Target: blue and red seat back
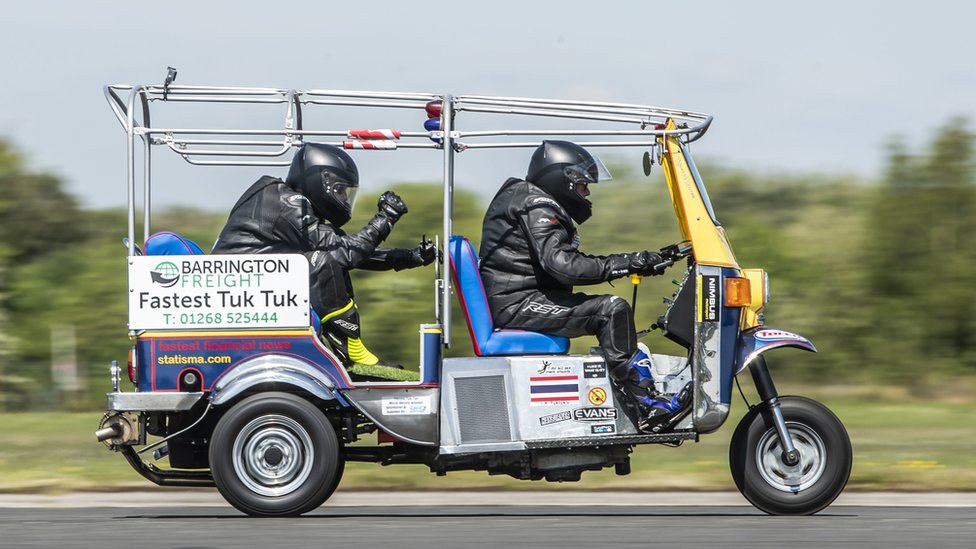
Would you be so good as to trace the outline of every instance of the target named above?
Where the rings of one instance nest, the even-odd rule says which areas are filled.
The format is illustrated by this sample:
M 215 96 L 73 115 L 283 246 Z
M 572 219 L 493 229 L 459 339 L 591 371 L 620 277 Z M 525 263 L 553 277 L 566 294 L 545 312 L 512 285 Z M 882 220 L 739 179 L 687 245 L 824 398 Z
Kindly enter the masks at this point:
M 478 268 L 478 258 L 470 242 L 462 236 L 455 235 L 450 238 L 449 248 L 452 278 L 459 301 L 467 322 L 475 353 L 479 356 L 494 356 L 536 354 L 565 354 L 569 348 L 569 338 L 522 330 L 495 329 L 484 288 Z

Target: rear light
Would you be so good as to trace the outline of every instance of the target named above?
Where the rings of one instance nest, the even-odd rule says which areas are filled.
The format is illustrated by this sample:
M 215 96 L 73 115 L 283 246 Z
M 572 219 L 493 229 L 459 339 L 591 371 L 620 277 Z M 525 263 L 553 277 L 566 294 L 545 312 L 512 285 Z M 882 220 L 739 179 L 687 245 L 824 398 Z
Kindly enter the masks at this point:
M 132 383 L 136 383 L 136 367 L 134 359 L 134 349 L 130 349 L 128 353 L 127 362 L 128 377 Z
M 751 305 L 751 285 L 748 278 L 737 278 L 727 277 L 725 281 L 724 303 L 726 307 L 745 307 Z

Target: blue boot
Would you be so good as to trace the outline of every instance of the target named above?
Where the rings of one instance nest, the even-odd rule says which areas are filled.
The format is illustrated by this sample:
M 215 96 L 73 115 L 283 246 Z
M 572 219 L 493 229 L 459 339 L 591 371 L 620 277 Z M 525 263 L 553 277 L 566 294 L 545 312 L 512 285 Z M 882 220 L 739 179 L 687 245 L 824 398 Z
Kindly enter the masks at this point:
M 627 376 L 623 384 L 624 393 L 631 398 L 638 412 L 638 426 L 642 431 L 657 433 L 668 430 L 685 416 L 690 409 L 692 398 L 690 383 L 677 393 L 673 395 L 663 394 L 656 391 L 651 371 L 652 364 L 649 356 L 642 350 L 638 350 L 631 358 L 627 366 Z
M 669 431 L 690 412 L 692 400 L 692 383 L 690 382 L 678 392 L 672 395 L 659 393 L 652 397 L 653 401 L 650 405 L 644 405 L 646 416 L 639 423 L 640 431 L 655 433 L 661 433 Z

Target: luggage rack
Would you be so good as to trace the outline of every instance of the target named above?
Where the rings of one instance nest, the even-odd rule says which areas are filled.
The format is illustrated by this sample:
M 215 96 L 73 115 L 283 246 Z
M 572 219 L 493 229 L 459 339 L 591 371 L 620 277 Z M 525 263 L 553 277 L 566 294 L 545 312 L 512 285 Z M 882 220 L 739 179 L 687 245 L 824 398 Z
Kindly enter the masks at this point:
M 485 138 L 547 136 L 623 137 L 627 140 L 576 141 L 583 146 L 599 147 L 612 146 L 654 147 L 656 136 L 677 135 L 686 143 L 698 140 L 707 130 L 713 117 L 703 113 L 630 104 L 469 95 L 454 96 L 442 94 L 335 90 L 290 90 L 274 88 L 109 85 L 105 87 L 105 95 L 120 124 L 134 136 L 138 136 L 150 145 L 166 146 L 189 163 L 197 165 L 286 166 L 290 160 L 274 160 L 305 141 L 306 137 L 340 139 L 319 141 L 347 148 L 395 149 L 399 148 L 444 149 L 445 132 L 454 152 L 485 148 L 536 147 L 541 140 L 479 142 Z M 424 111 L 432 101 L 449 105 L 442 128 L 424 131 L 397 131 L 393 134 L 365 134 L 362 130 L 305 128 L 302 112 L 312 106 L 412 109 Z M 154 102 L 181 103 L 286 105 L 282 127 L 255 129 L 154 127 L 151 123 L 150 106 Z M 459 115 L 466 112 L 566 119 L 623 125 L 632 129 L 598 129 L 462 130 L 457 122 Z M 679 127 L 670 131 L 662 128 L 667 119 L 673 119 Z M 141 110 L 141 120 L 137 118 L 137 110 Z
M 103 90 L 110 107 L 127 134 L 128 255 L 136 255 L 136 178 L 137 136 L 142 144 L 143 242 L 151 235 L 152 148 L 164 147 L 191 164 L 203 166 L 289 166 L 291 149 L 311 140 L 350 149 L 379 150 L 414 149 L 438 150 L 443 152 L 443 242 L 448 242 L 452 232 L 455 155 L 474 149 L 526 148 L 538 146 L 544 138 L 564 138 L 586 147 L 639 147 L 651 152 L 656 149 L 660 137 L 672 136 L 687 145 L 705 135 L 713 117 L 704 113 L 634 104 L 475 95 L 399 92 L 174 85 L 175 71 L 171 69 L 164 85 L 106 85 Z M 166 104 L 243 105 L 283 105 L 283 124 L 268 128 L 165 127 L 152 125 L 152 105 L 158 103 Z M 403 109 L 420 111 L 416 124 L 425 131 L 308 127 L 306 114 L 326 108 Z M 442 324 L 445 345 L 450 347 L 450 270 L 446 253 L 438 273 L 436 298 L 437 323 Z M 536 128 L 539 119 L 578 122 L 575 128 Z M 498 114 L 514 122 L 509 129 L 497 129 Z M 472 123 L 471 130 L 458 122 Z M 671 120 L 675 124 L 668 129 L 665 125 Z

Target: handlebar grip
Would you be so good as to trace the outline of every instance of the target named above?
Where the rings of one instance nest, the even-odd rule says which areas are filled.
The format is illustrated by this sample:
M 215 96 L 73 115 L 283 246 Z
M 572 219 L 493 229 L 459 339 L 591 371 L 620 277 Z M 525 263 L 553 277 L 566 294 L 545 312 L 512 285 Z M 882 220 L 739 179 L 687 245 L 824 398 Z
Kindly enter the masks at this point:
M 669 259 L 655 265 L 654 268 L 656 270 L 663 269 L 672 266 L 675 262 L 674 260 L 670 259 Z

